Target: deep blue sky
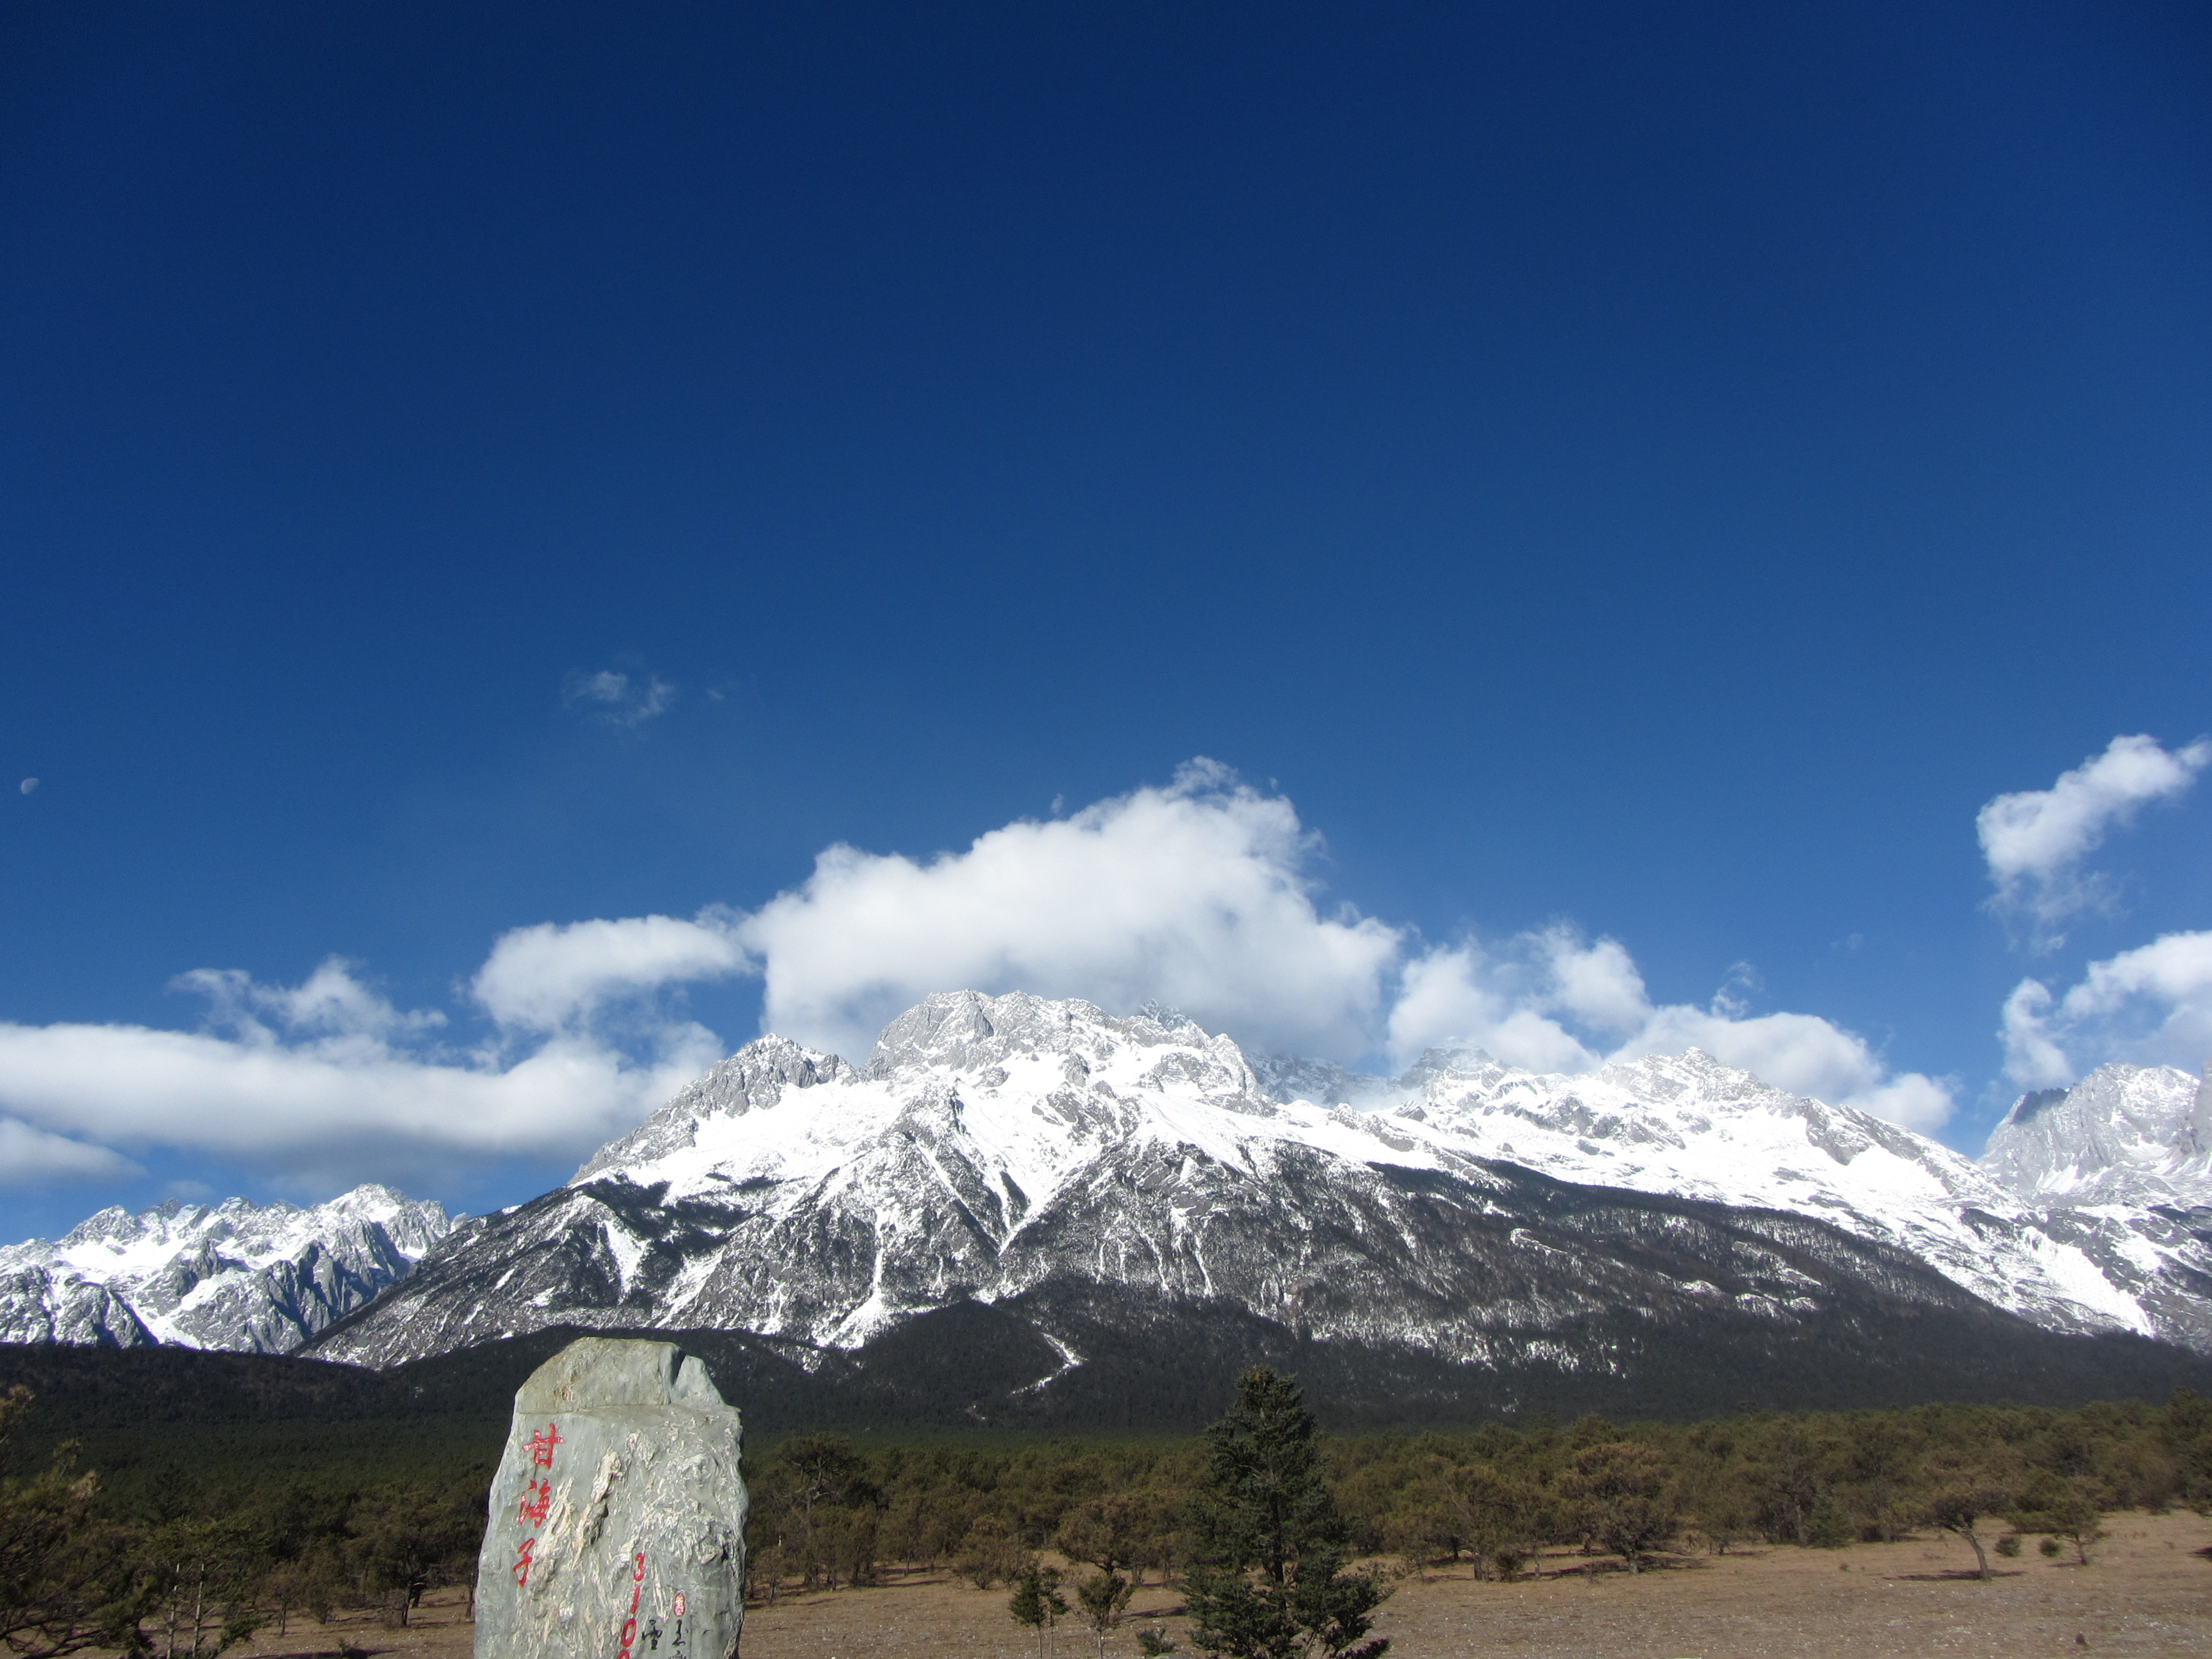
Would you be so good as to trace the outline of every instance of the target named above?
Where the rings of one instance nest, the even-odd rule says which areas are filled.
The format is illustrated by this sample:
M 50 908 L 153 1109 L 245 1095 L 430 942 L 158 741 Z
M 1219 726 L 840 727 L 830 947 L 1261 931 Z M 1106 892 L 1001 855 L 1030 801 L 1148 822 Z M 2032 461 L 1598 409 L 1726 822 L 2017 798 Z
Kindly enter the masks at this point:
M 2071 983 L 2083 963 L 2212 921 L 2206 791 L 2159 805 L 2106 848 L 2122 901 L 2033 959 L 1989 913 L 1974 813 L 1997 793 L 2041 788 L 2124 732 L 2182 744 L 2212 728 L 2212 15 L 2199 6 L 15 6 L 0 26 L 0 771 L 42 781 L 0 814 L 0 1021 L 197 1026 L 204 1004 L 168 982 L 205 966 L 292 986 L 335 952 L 404 1007 L 440 1006 L 470 1032 L 463 983 L 508 928 L 764 902 L 830 842 L 927 856 L 1006 823 L 1159 784 L 1201 754 L 1288 798 L 1326 841 L 1325 898 L 1443 941 L 1570 922 L 1630 949 L 1656 999 L 1703 1004 L 1740 962 L 1757 969 L 1756 1006 L 1820 1013 L 1958 1091 L 1948 1139 L 1976 1150 L 2001 1097 L 1997 1006 L 2025 972 Z M 182 1176 L 226 1190 L 290 1191 L 269 1167 L 123 1144 L 148 1174 L 0 1194 L 0 1235 L 51 1229 Z M 562 702 L 573 677 L 610 669 L 677 688 L 665 714 L 618 728 Z M 688 1006 L 732 1045 L 757 1027 L 757 980 L 696 988 Z M 441 1194 L 471 1207 L 522 1196 L 567 1158 L 453 1178 Z

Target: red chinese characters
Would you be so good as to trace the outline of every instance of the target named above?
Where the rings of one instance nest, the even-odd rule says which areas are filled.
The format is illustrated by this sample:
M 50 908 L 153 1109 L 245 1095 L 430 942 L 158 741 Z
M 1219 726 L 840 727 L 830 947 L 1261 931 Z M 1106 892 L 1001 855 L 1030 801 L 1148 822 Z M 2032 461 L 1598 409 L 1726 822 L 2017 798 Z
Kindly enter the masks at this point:
M 562 1443 L 556 1424 L 550 1423 L 544 1430 L 533 1431 L 525 1448 L 531 1456 L 531 1470 L 526 1472 L 517 1512 L 518 1525 L 532 1529 L 532 1534 L 522 1540 L 511 1570 L 518 1588 L 526 1587 L 533 1560 L 536 1539 L 534 1529 L 543 1523 L 550 1510 L 552 1492 L 549 1476 L 534 1472 L 552 1470 L 556 1447 Z
M 535 1526 L 542 1524 L 549 1513 L 551 1499 L 550 1482 L 540 1478 L 526 1481 L 518 1511 L 518 1518 L 524 1525 Z
M 633 1559 L 633 1593 L 628 1617 L 621 1628 L 618 1659 L 631 1659 L 636 1638 L 638 1625 L 637 1617 L 645 1576 L 646 1556 L 641 1553 L 636 1553 Z

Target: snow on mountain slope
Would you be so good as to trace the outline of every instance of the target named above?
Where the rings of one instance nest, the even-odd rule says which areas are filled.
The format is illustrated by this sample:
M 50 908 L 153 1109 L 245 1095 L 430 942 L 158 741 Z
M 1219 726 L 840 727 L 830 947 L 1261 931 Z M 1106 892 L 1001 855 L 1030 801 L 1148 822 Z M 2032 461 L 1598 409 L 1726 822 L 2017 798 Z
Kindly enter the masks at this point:
M 2040 1091 L 2024 1095 L 1990 1135 L 1982 1164 L 2014 1191 L 2040 1202 L 2073 1206 L 2173 1205 L 2212 1206 L 2212 1079 L 2200 1079 L 2174 1067 L 2112 1064 L 2100 1067 L 2070 1089 Z
M 1249 1062 L 1235 1044 L 1165 1012 L 1119 1019 L 1081 1001 L 939 994 L 892 1022 L 861 1068 L 773 1036 L 750 1044 L 581 1168 L 568 1188 L 457 1231 L 406 1285 L 317 1344 L 319 1353 L 382 1364 L 561 1322 L 741 1330 L 851 1349 L 929 1310 L 1079 1281 L 1146 1297 L 1228 1303 L 1321 1340 L 1394 1343 L 1475 1363 L 1533 1351 L 1577 1320 L 1622 1311 L 1688 1322 L 1717 1308 L 1788 1320 L 1870 1297 L 1952 1306 L 1996 1304 L 2053 1331 L 2142 1331 L 2212 1349 L 2203 1297 L 2175 1291 L 2172 1264 L 2075 1217 L 2057 1226 L 1963 1157 L 1873 1118 L 1784 1093 L 1694 1051 L 1569 1079 L 1513 1071 L 1473 1054 L 1432 1054 L 1397 1081 L 1358 1078 L 1321 1062 Z
M 2148 1332 L 2154 1322 L 2075 1245 L 2050 1238 L 2016 1198 L 1967 1159 L 1930 1140 L 1863 1114 L 1787 1093 L 1694 1049 L 1681 1056 L 1650 1056 L 1585 1076 L 1538 1075 L 1499 1065 L 1480 1054 L 1430 1051 L 1403 1080 L 1419 1091 L 1406 1104 L 1377 1115 L 1377 1127 L 1429 1139 L 1442 1155 L 1512 1161 L 1565 1180 L 1808 1214 L 1910 1252 L 1982 1298 L 2056 1328 L 2094 1328 L 2105 1323 Z
M 1559 1177 L 1812 1215 L 1908 1252 L 1984 1299 L 2053 1329 L 2125 1328 L 2212 1352 L 2212 1256 L 2207 1220 L 2132 1206 L 2053 1209 L 2039 1194 L 2016 1192 L 1996 1170 L 1880 1119 L 1784 1092 L 1693 1049 L 1683 1056 L 1650 1056 L 1583 1077 L 1540 1076 L 1499 1066 L 1480 1054 L 1430 1053 L 1398 1083 L 1414 1097 L 1382 1117 L 1424 1124 L 1474 1156 L 1510 1160 Z
M 436 1202 L 412 1202 L 381 1185 L 364 1185 L 325 1204 L 306 1210 L 282 1202 L 260 1207 L 236 1197 L 213 1207 L 169 1201 L 137 1215 L 114 1206 L 93 1216 L 58 1243 L 35 1240 L 0 1249 L 0 1340 L 134 1346 L 157 1343 L 263 1352 L 288 1352 L 401 1279 L 453 1224 Z

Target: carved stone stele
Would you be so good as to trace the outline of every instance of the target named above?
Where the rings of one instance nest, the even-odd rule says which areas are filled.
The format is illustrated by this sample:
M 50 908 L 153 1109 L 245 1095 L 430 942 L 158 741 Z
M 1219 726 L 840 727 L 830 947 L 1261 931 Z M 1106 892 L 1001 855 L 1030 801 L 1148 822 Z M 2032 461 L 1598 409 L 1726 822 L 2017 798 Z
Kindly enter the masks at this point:
M 667 1342 L 585 1337 L 542 1365 L 518 1391 L 510 1435 L 492 1489 L 476 1601 L 475 1659 L 733 1659 L 743 1618 L 743 1556 L 747 1497 L 740 1472 L 740 1414 L 723 1401 L 701 1362 Z

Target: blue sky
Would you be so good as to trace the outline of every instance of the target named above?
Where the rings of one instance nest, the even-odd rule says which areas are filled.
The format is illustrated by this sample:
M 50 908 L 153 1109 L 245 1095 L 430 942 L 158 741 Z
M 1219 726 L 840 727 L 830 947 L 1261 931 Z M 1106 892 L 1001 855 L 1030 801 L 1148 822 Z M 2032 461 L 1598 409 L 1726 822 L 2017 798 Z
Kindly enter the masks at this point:
M 0 1237 L 174 1192 L 314 1197 L 373 1176 L 473 1210 L 538 1191 L 695 1066 L 775 1023 L 848 1047 L 885 1006 L 944 975 L 1131 1005 L 1159 994 L 1244 1037 L 1387 1064 L 1433 1039 L 1552 1064 L 1687 1039 L 1978 1148 L 2015 1090 L 2117 1057 L 2200 1063 L 2212 1045 L 2212 793 L 2193 742 L 2211 729 L 2212 23 L 2197 6 L 1862 6 L 14 7 L 0 24 L 0 772 L 40 782 L 0 813 Z

